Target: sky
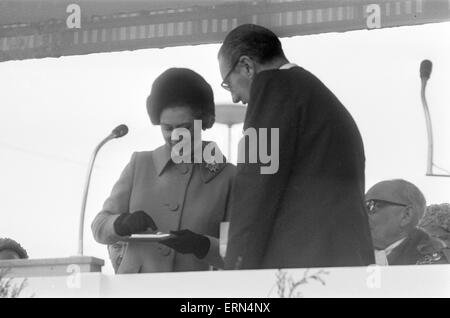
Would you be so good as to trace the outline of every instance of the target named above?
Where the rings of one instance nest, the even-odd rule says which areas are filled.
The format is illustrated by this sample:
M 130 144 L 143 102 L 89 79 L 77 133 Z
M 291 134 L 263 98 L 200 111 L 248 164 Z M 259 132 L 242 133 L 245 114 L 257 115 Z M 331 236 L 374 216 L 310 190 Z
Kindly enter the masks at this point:
M 13 238 L 24 246 L 31 258 L 71 257 L 77 253 L 78 224 L 83 190 L 89 159 L 94 148 L 117 124 L 125 123 L 131 131 L 124 138 L 113 140 L 104 146 L 97 157 L 90 188 L 86 213 L 84 254 L 105 259 L 104 273 L 112 273 L 106 247 L 95 242 L 91 234 L 90 225 L 134 151 L 151 150 L 164 143 L 159 127 L 152 126 L 146 112 L 145 103 L 153 80 L 169 67 L 188 67 L 201 74 L 213 87 L 216 103 L 231 103 L 231 95 L 220 87 L 221 79 L 216 58 L 219 45 L 214 44 L 52 58 L 2 62 L 0 66 L 0 176 L 0 236 Z M 427 141 L 424 114 L 420 98 L 419 64 L 424 58 L 433 61 L 433 71 L 428 84 L 427 95 L 434 131 L 435 163 L 450 171 L 450 92 L 448 84 L 450 80 L 450 22 L 417 26 L 291 37 L 282 39 L 283 48 L 289 60 L 309 70 L 317 76 L 332 90 L 354 117 L 363 137 L 366 156 L 366 189 L 382 179 L 403 178 L 416 184 L 424 193 L 429 204 L 450 202 L 450 178 L 425 176 Z M 227 127 L 217 124 L 204 134 L 204 139 L 215 140 L 225 153 L 227 149 Z M 242 132 L 242 125 L 236 125 L 232 132 L 232 149 L 236 150 L 238 140 Z M 236 162 L 236 151 L 230 157 Z

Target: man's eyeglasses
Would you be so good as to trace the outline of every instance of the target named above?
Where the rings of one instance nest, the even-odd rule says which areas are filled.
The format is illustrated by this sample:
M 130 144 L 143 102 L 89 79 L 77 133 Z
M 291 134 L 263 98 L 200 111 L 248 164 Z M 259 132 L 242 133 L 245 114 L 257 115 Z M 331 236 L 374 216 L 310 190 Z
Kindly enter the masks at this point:
M 381 200 L 373 200 L 373 199 L 365 202 L 368 214 L 371 215 L 375 214 L 377 210 L 389 205 L 394 206 L 398 206 L 407 207 L 408 205 L 403 204 L 389 201 Z
M 239 57 L 235 63 L 234 62 L 231 68 L 224 78 L 221 84 L 221 85 L 225 90 L 229 91 L 231 90 L 231 86 L 228 82 L 228 79 L 238 64 L 240 60 L 240 58 Z

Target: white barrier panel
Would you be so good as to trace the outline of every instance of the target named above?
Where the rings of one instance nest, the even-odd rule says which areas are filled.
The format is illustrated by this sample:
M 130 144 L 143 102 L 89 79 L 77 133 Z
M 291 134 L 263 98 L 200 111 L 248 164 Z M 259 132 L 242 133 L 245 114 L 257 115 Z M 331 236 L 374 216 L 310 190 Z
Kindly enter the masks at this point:
M 0 271 L 7 271 L 5 274 L 9 277 L 31 277 L 36 276 L 40 277 L 47 276 L 64 276 L 72 273 L 101 272 L 102 266 L 105 264 L 103 260 L 95 257 L 87 256 L 72 256 L 74 257 L 41 259 L 22 259 L 0 260 Z
M 292 290 L 291 296 L 304 297 L 450 297 L 450 265 L 425 265 L 421 266 L 403 266 L 381 267 L 377 266 L 341 268 L 273 270 L 229 271 L 141 274 L 117 275 L 106 275 L 98 273 L 73 273 L 67 276 L 49 277 L 27 277 L 27 285 L 20 297 L 180 297 L 193 298 L 204 297 L 239 298 L 280 297 L 278 286 L 284 283 L 285 289 L 283 297 L 289 296 L 291 283 L 300 282 L 305 278 L 309 277 Z M 18 278 L 14 278 L 18 282 L 22 281 Z

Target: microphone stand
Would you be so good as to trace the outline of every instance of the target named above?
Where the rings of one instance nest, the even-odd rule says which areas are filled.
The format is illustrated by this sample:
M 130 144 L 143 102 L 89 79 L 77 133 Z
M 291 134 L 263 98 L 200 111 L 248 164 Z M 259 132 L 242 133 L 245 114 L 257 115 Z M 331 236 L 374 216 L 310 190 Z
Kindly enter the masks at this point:
M 433 142 L 433 138 L 431 118 L 425 94 L 426 87 L 428 78 L 424 77 L 421 77 L 421 98 L 425 116 L 427 131 L 428 142 L 427 165 L 426 176 L 446 177 L 450 177 L 450 174 L 433 174 L 433 166 L 435 166 L 433 162 L 433 149 L 434 151 Z
M 427 131 L 428 142 L 427 165 L 426 175 L 432 175 L 433 157 L 433 141 L 432 126 L 431 119 L 425 94 L 427 79 L 422 77 L 421 80 L 421 98 L 425 116 Z
M 84 229 L 84 223 L 86 206 L 91 176 L 93 168 L 94 163 L 97 155 L 102 146 L 112 139 L 116 138 L 115 134 L 111 133 L 99 143 L 96 147 L 93 152 L 89 163 L 88 168 L 85 185 L 84 188 L 82 204 L 80 215 L 79 227 L 78 244 L 78 255 L 83 257 L 83 251 Z

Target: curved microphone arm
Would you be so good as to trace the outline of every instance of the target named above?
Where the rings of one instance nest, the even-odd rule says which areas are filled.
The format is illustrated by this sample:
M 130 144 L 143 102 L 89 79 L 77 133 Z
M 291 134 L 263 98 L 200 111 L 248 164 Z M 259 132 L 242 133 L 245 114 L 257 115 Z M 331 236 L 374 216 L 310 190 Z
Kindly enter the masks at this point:
M 427 175 L 431 175 L 433 174 L 432 170 L 433 164 L 433 136 L 431 118 L 425 94 L 427 79 L 423 78 L 421 80 L 422 85 L 421 86 L 421 98 L 425 116 L 427 131 L 428 142 L 427 165 L 427 169 L 426 173 Z
M 85 213 L 86 207 L 88 194 L 91 176 L 94 164 L 97 154 L 104 144 L 117 137 L 112 133 L 101 141 L 96 147 L 93 152 L 89 163 L 88 168 L 85 185 L 83 195 L 82 205 L 80 215 L 79 227 L 78 246 L 78 255 L 83 256 L 83 248 L 84 226 Z

